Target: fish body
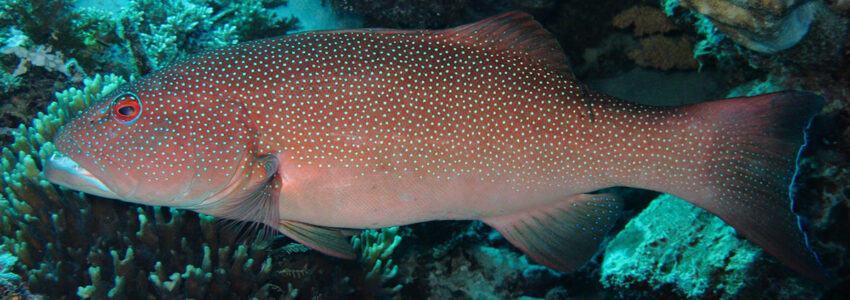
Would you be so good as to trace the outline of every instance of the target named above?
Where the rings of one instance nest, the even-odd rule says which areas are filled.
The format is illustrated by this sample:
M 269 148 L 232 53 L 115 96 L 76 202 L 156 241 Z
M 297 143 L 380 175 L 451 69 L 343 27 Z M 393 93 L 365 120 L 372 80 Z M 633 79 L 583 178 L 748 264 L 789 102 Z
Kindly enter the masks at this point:
M 347 229 L 376 228 L 445 219 L 483 220 L 540 263 L 563 271 L 578 268 L 592 255 L 616 218 L 621 202 L 615 195 L 591 193 L 611 186 L 629 186 L 665 192 L 687 200 L 714 213 L 793 268 L 819 280 L 827 280 L 790 207 L 789 187 L 795 174 L 797 154 L 805 140 L 804 130 L 823 100 L 808 93 L 792 92 L 710 102 L 680 107 L 656 107 L 633 104 L 588 90 L 571 75 L 559 44 L 528 15 L 514 12 L 444 31 L 354 30 L 304 33 L 244 43 L 202 53 L 123 86 L 64 127 L 55 140 L 58 153 L 44 168 L 49 180 L 98 195 L 138 203 L 190 209 L 217 216 L 264 223 L 313 248 L 338 257 L 353 257 L 344 235 Z

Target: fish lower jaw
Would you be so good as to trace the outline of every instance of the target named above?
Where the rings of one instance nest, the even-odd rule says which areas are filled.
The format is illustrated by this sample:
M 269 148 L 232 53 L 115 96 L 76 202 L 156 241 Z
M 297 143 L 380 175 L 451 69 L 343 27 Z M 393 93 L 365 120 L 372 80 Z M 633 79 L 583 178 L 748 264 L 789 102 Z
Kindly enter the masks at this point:
M 90 194 L 106 198 L 121 199 L 121 197 L 111 190 L 101 181 L 90 172 L 68 157 L 63 155 L 57 151 L 45 162 L 43 170 L 45 176 L 50 182 Z

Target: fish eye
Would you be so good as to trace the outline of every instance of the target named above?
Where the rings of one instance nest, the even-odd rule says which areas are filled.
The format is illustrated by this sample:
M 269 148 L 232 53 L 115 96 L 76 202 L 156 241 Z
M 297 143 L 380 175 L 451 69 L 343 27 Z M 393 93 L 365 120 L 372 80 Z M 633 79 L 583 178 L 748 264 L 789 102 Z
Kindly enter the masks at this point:
M 125 92 L 117 96 L 112 100 L 111 111 L 113 118 L 119 123 L 127 125 L 134 123 L 141 115 L 143 108 L 142 104 L 138 96 L 131 92 Z

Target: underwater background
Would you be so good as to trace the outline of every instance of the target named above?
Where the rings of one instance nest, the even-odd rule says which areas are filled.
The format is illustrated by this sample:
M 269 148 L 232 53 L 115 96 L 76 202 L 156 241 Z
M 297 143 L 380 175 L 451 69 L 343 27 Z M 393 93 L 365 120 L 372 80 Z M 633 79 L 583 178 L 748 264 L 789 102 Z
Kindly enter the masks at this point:
M 0 299 L 184 299 L 340 299 L 380 298 L 419 299 L 616 299 L 620 298 L 795 299 L 850 299 L 850 47 L 850 0 L 567 0 L 260 0 L 238 1 L 206 0 L 75 1 L 1 0 L 0 9 L 0 166 L 3 175 L 0 181 Z M 827 103 L 812 123 L 796 182 L 795 210 L 802 216 L 811 245 L 836 283 L 827 287 L 791 270 L 742 237 L 716 217 L 684 201 L 653 192 L 622 188 L 615 191 L 626 199 L 626 210 L 595 258 L 575 272 L 562 273 L 537 265 L 482 222 L 441 221 L 364 232 L 351 240 L 360 258 L 349 261 L 326 256 L 281 236 L 269 241 L 252 241 L 238 227 L 189 211 L 136 205 L 87 195 L 48 183 L 40 172 L 43 160 L 54 151 L 50 141 L 58 129 L 84 107 L 120 85 L 198 51 L 297 31 L 367 27 L 440 29 L 477 21 L 513 9 L 530 13 L 558 38 L 577 77 L 595 90 L 632 101 L 660 105 L 673 105 L 793 89 L 818 93 Z

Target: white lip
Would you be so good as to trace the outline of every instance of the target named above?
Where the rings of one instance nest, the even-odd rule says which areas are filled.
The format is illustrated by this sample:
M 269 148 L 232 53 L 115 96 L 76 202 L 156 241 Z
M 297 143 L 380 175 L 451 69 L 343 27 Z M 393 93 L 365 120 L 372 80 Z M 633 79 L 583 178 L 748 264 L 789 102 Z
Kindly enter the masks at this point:
M 92 173 L 83 168 L 74 161 L 58 152 L 55 152 L 47 161 L 44 166 L 43 171 L 45 176 L 50 182 L 90 194 L 113 199 L 120 199 L 120 197 L 108 188 L 98 179 L 93 176 Z

